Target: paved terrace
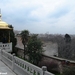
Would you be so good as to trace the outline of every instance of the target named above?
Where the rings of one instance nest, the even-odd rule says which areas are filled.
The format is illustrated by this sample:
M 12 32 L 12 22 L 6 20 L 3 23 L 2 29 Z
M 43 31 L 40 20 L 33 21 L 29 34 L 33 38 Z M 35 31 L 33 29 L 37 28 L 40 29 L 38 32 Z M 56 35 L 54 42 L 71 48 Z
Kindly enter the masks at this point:
M 0 75 L 17 75 L 8 67 L 0 60 Z

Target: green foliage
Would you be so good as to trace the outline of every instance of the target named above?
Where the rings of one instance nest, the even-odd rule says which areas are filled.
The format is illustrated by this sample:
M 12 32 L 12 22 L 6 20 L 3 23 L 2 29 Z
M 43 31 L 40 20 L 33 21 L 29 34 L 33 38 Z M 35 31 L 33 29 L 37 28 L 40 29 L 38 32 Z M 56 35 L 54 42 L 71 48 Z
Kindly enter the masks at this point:
M 71 67 L 65 67 L 63 71 L 63 75 L 75 75 L 75 66 Z
M 69 34 L 65 34 L 65 41 L 66 43 L 70 43 L 71 42 L 71 38 Z
M 27 30 L 23 30 L 21 33 L 21 37 L 23 45 L 26 44 L 27 44 L 29 36 L 29 31 Z
M 62 75 L 58 73 L 59 74 L 54 74 L 57 75 Z
M 22 42 L 24 46 L 24 58 L 25 60 L 26 51 L 26 47 L 28 42 L 29 36 L 29 31 L 28 30 L 24 30 L 21 32 L 21 36 Z
M 43 53 L 42 47 L 42 43 L 37 37 L 37 35 L 32 35 L 32 36 L 28 42 L 27 48 L 28 46 L 27 53 L 29 57 L 29 61 L 34 64 L 37 65 L 40 60 L 41 60 L 42 56 L 42 51 Z
M 9 25 L 9 27 L 13 29 L 10 30 L 10 42 L 12 42 L 12 53 L 15 53 L 17 56 L 17 50 L 16 52 L 15 47 L 17 43 L 17 38 L 16 40 L 15 36 L 12 25 Z

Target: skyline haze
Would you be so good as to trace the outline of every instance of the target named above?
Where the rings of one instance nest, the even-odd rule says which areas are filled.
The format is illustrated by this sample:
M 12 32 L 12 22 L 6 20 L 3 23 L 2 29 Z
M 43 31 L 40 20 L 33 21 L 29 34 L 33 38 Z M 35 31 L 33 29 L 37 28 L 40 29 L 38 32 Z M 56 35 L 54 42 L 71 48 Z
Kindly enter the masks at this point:
M 75 34 L 75 0 L 0 0 L 0 5 L 2 17 L 2 20 L 8 23 L 8 24 L 12 24 L 12 25 L 14 28 L 14 30 L 24 30 L 24 29 L 28 30 L 32 33 L 47 33 L 47 32 L 51 34 L 67 34 L 65 33 L 71 34 Z

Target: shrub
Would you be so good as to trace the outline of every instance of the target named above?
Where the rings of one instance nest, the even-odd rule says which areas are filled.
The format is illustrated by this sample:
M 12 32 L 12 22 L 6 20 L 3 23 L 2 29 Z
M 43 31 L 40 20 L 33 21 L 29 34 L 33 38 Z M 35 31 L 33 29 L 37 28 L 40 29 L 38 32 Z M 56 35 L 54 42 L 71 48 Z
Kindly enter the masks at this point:
M 65 67 L 63 70 L 63 75 L 75 75 L 75 66 L 70 66 L 72 67 Z

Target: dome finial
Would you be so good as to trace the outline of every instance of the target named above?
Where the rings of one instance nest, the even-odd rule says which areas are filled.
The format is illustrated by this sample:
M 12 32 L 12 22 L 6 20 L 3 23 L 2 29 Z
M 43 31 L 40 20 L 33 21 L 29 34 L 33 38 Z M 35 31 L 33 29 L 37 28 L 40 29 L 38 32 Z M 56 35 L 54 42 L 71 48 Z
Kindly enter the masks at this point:
M 0 9 L 0 22 L 1 20 L 1 7 Z

